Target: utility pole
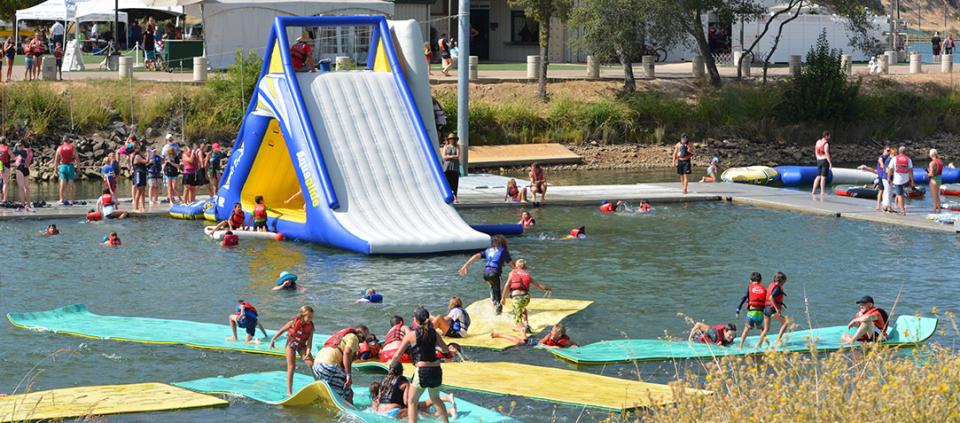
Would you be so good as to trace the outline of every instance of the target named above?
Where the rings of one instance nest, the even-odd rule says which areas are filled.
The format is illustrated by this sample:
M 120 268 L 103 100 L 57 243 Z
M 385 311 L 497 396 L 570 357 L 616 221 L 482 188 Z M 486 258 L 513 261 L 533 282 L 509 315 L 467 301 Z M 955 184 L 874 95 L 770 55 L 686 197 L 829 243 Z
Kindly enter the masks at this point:
M 459 0 L 458 13 L 458 61 L 457 65 L 458 79 L 457 135 L 459 139 L 459 147 L 461 166 L 460 173 L 464 176 L 468 175 L 469 124 L 469 68 L 470 46 L 470 0 Z

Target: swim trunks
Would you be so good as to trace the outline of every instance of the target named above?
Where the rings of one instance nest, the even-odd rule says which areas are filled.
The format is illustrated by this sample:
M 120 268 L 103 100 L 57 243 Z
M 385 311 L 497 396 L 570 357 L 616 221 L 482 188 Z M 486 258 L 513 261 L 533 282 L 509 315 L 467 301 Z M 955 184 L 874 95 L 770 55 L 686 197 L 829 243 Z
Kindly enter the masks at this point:
M 688 175 L 692 173 L 692 167 L 691 162 L 688 158 L 687 160 L 677 160 L 677 174 L 684 175 Z
M 434 367 L 419 367 L 415 373 L 412 382 L 413 385 L 422 388 L 437 388 L 441 386 L 442 382 L 442 372 L 441 367 L 436 366 Z
M 316 362 L 313 367 L 312 371 L 316 380 L 323 380 L 330 386 L 333 391 L 348 401 L 352 400 L 352 390 L 345 387 L 346 379 L 346 374 L 344 370 L 337 365 L 333 364 L 327 364 Z
M 763 325 L 764 316 L 763 311 L 757 310 L 747 311 L 747 314 L 745 324 L 748 328 L 755 329 L 762 329 Z
M 830 169 L 829 162 L 825 159 L 817 159 L 817 176 L 826 177 L 828 176 Z
M 58 175 L 61 180 L 67 181 L 71 181 L 76 179 L 76 170 L 75 165 L 71 163 L 72 164 L 60 164 L 58 167 Z
M 247 335 L 254 337 L 256 333 L 257 319 L 253 318 L 241 318 L 237 320 L 237 325 L 242 328 L 246 330 Z
M 521 295 L 512 297 L 512 310 L 515 324 L 519 324 L 522 323 L 523 315 L 526 309 L 530 302 L 531 298 L 529 293 Z

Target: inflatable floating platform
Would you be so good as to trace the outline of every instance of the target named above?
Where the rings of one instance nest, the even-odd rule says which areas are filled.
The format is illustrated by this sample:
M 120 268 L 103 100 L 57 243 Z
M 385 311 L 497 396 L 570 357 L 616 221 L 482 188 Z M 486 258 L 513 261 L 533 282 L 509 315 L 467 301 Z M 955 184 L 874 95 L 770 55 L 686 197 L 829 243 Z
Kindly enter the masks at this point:
M 833 190 L 835 195 L 855 198 L 872 199 L 876 199 L 879 193 L 878 189 L 872 186 L 852 185 L 840 185 L 833 188 Z M 921 198 L 926 194 L 926 190 L 923 186 L 918 186 L 913 188 L 908 188 L 907 194 L 908 198 L 915 199 Z
M 213 209 L 214 203 L 210 200 L 198 200 L 188 204 L 177 204 L 170 207 L 169 214 L 171 217 L 176 219 L 191 220 L 204 219 L 204 214 Z
M 747 167 L 740 167 L 730 168 L 721 173 L 721 180 L 725 182 L 732 182 L 759 185 L 773 185 L 779 183 L 779 176 L 777 171 L 773 168 L 765 166 L 751 166 Z
M 960 196 L 960 184 L 950 184 L 941 186 L 941 194 L 951 196 Z
M 232 232 L 237 235 L 239 239 L 251 239 L 274 240 L 280 241 L 284 240 L 283 234 L 275 232 L 261 232 L 249 230 L 233 230 Z M 227 231 L 228 230 L 215 230 L 215 226 L 208 226 L 203 229 L 205 234 L 216 240 L 222 240 Z

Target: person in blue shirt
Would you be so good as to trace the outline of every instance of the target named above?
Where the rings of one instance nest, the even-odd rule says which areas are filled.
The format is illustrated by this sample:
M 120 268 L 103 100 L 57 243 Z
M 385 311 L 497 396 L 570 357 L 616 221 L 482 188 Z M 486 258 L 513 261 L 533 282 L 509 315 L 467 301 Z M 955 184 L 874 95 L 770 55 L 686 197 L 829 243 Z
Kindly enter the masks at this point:
M 256 332 L 256 328 L 259 327 L 265 338 L 268 337 L 263 326 L 258 320 L 258 313 L 255 307 L 241 298 L 238 302 L 235 313 L 229 316 L 229 321 L 232 332 L 232 336 L 227 338 L 228 341 L 237 341 L 237 327 L 246 329 L 246 343 L 252 343 L 259 344 L 260 340 L 255 338 Z
M 107 158 L 104 159 L 102 168 L 101 169 L 101 173 L 104 183 L 104 188 L 109 190 L 110 195 L 115 195 L 117 183 L 116 178 L 118 174 L 118 170 L 116 169 L 114 157 L 113 153 L 110 153 Z
M 369 288 L 362 292 L 362 297 L 353 303 L 383 303 L 383 296 L 375 291 L 374 289 Z
M 510 255 L 506 239 L 501 235 L 496 235 L 492 237 L 492 246 L 471 256 L 458 272 L 461 276 L 465 276 L 471 265 L 478 260 L 482 258 L 484 262 L 483 279 L 490 287 L 491 300 L 498 316 L 502 311 L 502 305 L 500 302 L 502 294 L 502 285 L 501 278 L 504 265 L 513 265 L 513 261 Z

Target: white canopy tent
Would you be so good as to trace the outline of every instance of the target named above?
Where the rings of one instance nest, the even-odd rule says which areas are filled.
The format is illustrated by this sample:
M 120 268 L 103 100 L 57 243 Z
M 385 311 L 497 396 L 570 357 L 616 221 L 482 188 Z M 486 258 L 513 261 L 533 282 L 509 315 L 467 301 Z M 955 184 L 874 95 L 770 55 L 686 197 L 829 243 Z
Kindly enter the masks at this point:
M 66 21 L 74 19 L 76 8 L 76 4 L 75 0 L 49 0 L 29 8 L 16 11 L 16 19 L 13 31 L 19 44 L 19 27 L 20 21 L 58 21 L 62 23 L 66 26 Z
M 223 68 L 234 62 L 236 50 L 262 52 L 276 16 L 351 15 L 384 15 L 389 17 L 394 14 L 394 2 L 378 0 L 185 0 L 143 0 L 146 4 L 158 7 L 169 6 L 183 6 L 187 15 L 203 17 L 205 52 L 210 68 Z M 290 33 L 290 38 L 295 39 L 298 34 Z
M 77 2 L 75 16 L 72 20 L 79 22 L 113 22 L 115 18 L 114 2 L 111 0 L 109 1 L 85 1 L 78 3 Z M 119 11 L 116 16 L 120 23 L 128 24 L 128 17 L 126 12 Z

